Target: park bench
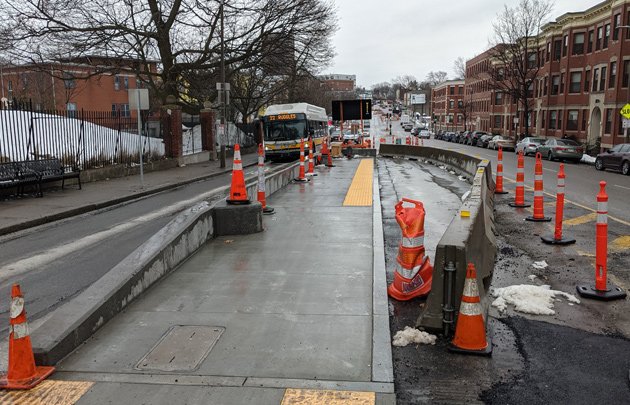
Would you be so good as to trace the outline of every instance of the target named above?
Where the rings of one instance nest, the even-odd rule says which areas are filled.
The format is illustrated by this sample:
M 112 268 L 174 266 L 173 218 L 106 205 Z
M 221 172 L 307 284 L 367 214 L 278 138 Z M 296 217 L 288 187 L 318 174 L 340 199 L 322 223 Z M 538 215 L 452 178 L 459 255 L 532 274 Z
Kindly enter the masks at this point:
M 22 193 L 24 186 L 31 185 L 40 185 L 40 180 L 37 174 L 32 172 L 26 171 L 27 172 L 22 171 L 18 162 L 4 162 L 0 164 L 0 189 L 5 189 L 16 188 L 18 195 Z
M 38 193 L 41 198 L 43 195 L 42 188 L 42 184 L 49 182 L 62 181 L 62 190 L 64 187 L 66 179 L 76 178 L 78 181 L 78 188 L 81 189 L 80 170 L 74 167 L 72 171 L 67 172 L 59 159 L 55 158 L 46 158 L 48 159 L 43 159 L 15 162 L 19 167 L 19 171 L 24 175 L 35 175 L 37 178 L 38 184 Z

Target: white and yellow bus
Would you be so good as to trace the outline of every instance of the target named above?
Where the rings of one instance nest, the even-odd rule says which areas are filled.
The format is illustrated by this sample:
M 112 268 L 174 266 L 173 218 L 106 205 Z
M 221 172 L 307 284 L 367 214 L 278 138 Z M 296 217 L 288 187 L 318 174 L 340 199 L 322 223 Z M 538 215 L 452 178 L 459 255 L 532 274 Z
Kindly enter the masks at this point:
M 327 136 L 328 118 L 324 108 L 304 103 L 269 105 L 264 114 L 258 118 L 262 121 L 266 157 L 273 161 L 295 159 L 299 158 L 300 140 L 307 140 L 310 136 L 315 144 L 315 153 L 320 150 L 323 140 Z

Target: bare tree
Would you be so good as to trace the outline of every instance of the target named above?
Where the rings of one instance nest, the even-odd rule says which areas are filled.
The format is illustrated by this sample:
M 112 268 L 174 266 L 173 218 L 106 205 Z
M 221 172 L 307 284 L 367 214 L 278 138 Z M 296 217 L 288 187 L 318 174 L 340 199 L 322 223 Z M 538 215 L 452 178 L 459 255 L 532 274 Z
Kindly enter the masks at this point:
M 448 76 L 447 72 L 441 71 L 432 71 L 427 74 L 426 78 L 426 82 L 428 82 L 432 87 L 447 80 Z
M 492 64 L 489 72 L 491 89 L 509 95 L 512 100 L 522 107 L 524 114 L 525 137 L 529 136 L 529 119 L 533 105 L 533 88 L 542 64 L 537 58 L 538 48 L 538 38 L 542 27 L 551 12 L 553 4 L 550 0 L 519 0 L 518 6 L 512 7 L 505 6 L 503 11 L 499 14 L 493 25 L 493 34 L 490 53 Z
M 395 94 L 393 89 L 391 83 L 387 82 L 380 82 L 372 86 L 373 97 L 383 99 L 393 100 Z
M 176 95 L 182 103 L 199 103 L 195 99 L 185 95 L 195 87 L 209 87 L 211 83 L 194 81 L 190 72 L 216 72 L 220 66 L 221 44 L 219 35 L 220 19 L 220 0 L 197 1 L 193 0 L 93 0 L 86 2 L 75 0 L 4 0 L 0 11 L 0 49 L 15 62 L 41 63 L 56 60 L 96 55 L 140 61 L 133 66 L 137 75 L 147 78 L 148 85 L 162 101 L 170 94 Z M 330 59 L 332 54 L 330 39 L 336 28 L 336 19 L 333 7 L 329 0 L 241 0 L 225 2 L 225 64 L 234 72 L 265 65 L 269 55 L 283 55 L 293 71 L 315 66 Z M 156 61 L 159 69 L 151 69 Z
M 466 76 L 466 65 L 465 60 L 464 58 L 460 56 L 454 61 L 453 68 L 455 75 L 455 79 L 458 80 L 464 80 Z

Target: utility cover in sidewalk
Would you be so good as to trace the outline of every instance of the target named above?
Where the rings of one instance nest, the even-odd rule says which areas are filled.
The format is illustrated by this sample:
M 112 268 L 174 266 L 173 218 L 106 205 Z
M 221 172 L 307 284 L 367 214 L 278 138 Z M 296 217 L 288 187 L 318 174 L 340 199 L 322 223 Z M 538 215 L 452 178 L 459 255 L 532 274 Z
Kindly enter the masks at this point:
M 187 326 L 177 325 L 171 327 L 160 339 L 157 343 L 137 364 L 135 368 L 139 370 L 157 370 L 170 372 L 177 371 L 191 371 L 196 369 L 206 357 L 210 351 L 214 346 L 225 329 L 224 327 L 204 326 Z

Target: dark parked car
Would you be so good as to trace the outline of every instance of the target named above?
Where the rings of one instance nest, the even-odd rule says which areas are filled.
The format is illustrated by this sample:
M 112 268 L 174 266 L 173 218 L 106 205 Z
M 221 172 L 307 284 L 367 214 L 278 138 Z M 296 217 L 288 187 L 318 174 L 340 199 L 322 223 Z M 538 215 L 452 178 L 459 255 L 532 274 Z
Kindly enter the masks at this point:
M 555 139 L 547 139 L 545 143 L 538 147 L 538 152 L 540 152 L 543 158 L 547 158 L 549 160 L 571 160 L 577 162 L 581 160 L 584 151 L 583 147 L 573 140 L 567 139 Z
M 625 175 L 630 175 L 630 142 L 625 144 L 618 144 L 606 152 L 600 154 L 596 157 L 595 166 L 597 170 L 611 169 L 615 170 L 619 170 Z
M 483 135 L 479 137 L 477 141 L 476 146 L 484 148 L 488 148 L 488 145 L 490 141 L 493 137 L 495 135 L 486 134 L 488 135 Z
M 465 143 L 472 146 L 477 145 L 479 138 L 484 135 L 489 135 L 489 134 L 483 131 L 473 131 L 467 139 L 467 143 L 466 141 Z

